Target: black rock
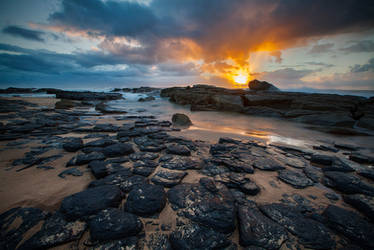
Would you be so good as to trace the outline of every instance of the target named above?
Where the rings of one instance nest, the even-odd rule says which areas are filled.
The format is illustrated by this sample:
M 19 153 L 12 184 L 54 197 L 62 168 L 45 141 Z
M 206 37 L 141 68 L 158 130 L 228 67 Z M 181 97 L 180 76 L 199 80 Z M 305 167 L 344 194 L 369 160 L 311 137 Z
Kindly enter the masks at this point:
M 128 155 L 134 152 L 134 150 L 131 144 L 121 143 L 118 143 L 111 145 L 104 148 L 103 152 L 106 157 L 116 157 L 121 156 Z
M 248 85 L 250 90 L 259 91 L 279 91 L 279 89 L 277 88 L 272 84 L 265 81 L 260 81 L 256 79 L 253 80 L 248 83 Z
M 85 147 L 104 147 L 115 144 L 116 142 L 112 140 L 108 139 L 97 139 L 99 140 L 92 141 L 85 144 Z
M 105 241 L 95 245 L 95 246 L 91 248 L 94 250 L 105 250 L 128 249 L 138 249 L 138 238 L 134 236 L 130 237 L 128 237 L 123 239 L 117 240 Z
M 138 167 L 137 167 L 133 169 L 133 173 L 136 174 L 141 175 L 147 177 L 153 173 L 154 169 L 154 168 L 140 166 Z
M 167 146 L 167 153 L 171 154 L 187 156 L 190 156 L 191 154 L 190 150 L 185 146 L 176 144 L 172 144 Z
M 62 178 L 65 178 L 66 175 L 78 176 L 82 176 L 83 174 L 79 169 L 75 168 L 69 168 L 69 169 L 62 171 L 58 176 Z
M 261 211 L 274 221 L 280 224 L 290 231 L 293 234 L 298 237 L 298 242 L 304 246 L 309 248 L 318 249 L 333 249 L 335 246 L 335 242 L 332 237 L 329 229 L 319 222 L 306 217 L 297 208 L 281 204 L 274 203 L 272 204 L 264 205 L 260 207 Z
M 13 208 L 1 214 L 0 215 L 0 249 L 16 249 L 16 247 L 22 240 L 25 233 L 29 230 L 48 217 L 49 215 L 48 213 L 36 208 L 26 208 L 16 207 L 18 208 Z M 21 224 L 17 223 L 17 220 L 21 220 Z
M 91 240 L 96 241 L 106 241 L 111 240 L 122 239 L 131 236 L 135 236 L 141 231 L 143 227 L 142 223 L 136 215 L 128 213 L 116 208 L 107 208 L 109 209 L 102 210 L 89 221 L 89 224 Z
M 144 216 L 148 216 L 162 211 L 166 203 L 166 194 L 162 186 L 149 184 L 144 184 L 136 187 L 132 189 L 129 193 L 125 206 L 126 211 L 139 215 Z
M 206 188 L 206 185 L 198 184 L 181 184 L 171 188 L 168 192 L 168 198 L 174 209 L 180 209 L 184 215 L 194 221 L 210 227 L 218 231 L 227 233 L 228 232 L 232 232 L 235 228 L 235 209 L 234 198 L 229 190 L 224 186 L 218 188 L 218 191 Z
M 361 246 L 372 249 L 374 248 L 374 225 L 369 223 L 367 220 L 356 213 L 333 205 L 329 205 L 323 213 L 327 220 L 328 225 L 334 230 L 338 231 Z
M 61 212 L 65 215 L 68 220 L 74 220 L 82 218 L 83 219 L 87 216 L 97 213 L 99 211 L 109 207 L 118 207 L 121 201 L 122 197 L 120 189 L 114 185 L 108 186 L 110 185 L 92 188 L 91 188 L 69 196 L 63 199 L 60 209 Z
M 89 184 L 89 188 L 94 187 L 106 185 L 113 185 L 118 186 L 121 190 L 123 192 L 128 192 L 134 187 L 138 185 L 141 185 L 147 182 L 147 180 L 144 176 L 136 175 L 132 175 L 132 172 L 128 170 L 122 170 L 107 176 L 101 179 L 93 181 Z
M 329 182 L 328 181 L 329 186 L 330 186 L 344 193 L 349 194 L 364 194 L 372 196 L 374 196 L 374 187 L 371 185 L 363 181 L 358 177 L 350 174 L 340 172 L 332 171 L 327 171 L 329 172 L 325 172 L 325 176 L 328 178 Z
M 155 153 L 140 152 L 136 152 L 134 153 L 129 155 L 129 158 L 133 161 L 135 162 L 141 160 L 154 160 L 158 158 L 159 156 L 159 155 Z
M 154 250 L 172 250 L 172 248 L 168 238 L 169 238 L 167 234 L 157 233 L 153 233 L 149 235 L 149 239 L 147 243 L 148 248 Z
M 334 157 L 326 155 L 315 154 L 313 155 L 312 156 L 310 160 L 313 163 L 323 165 L 328 165 L 326 166 L 332 165 L 332 164 L 334 161 Z
M 374 157 L 371 156 L 358 153 L 352 153 L 349 157 L 350 160 L 360 163 L 365 164 L 374 164 Z
M 224 173 L 219 175 L 215 177 L 215 182 L 220 182 L 224 184 L 229 188 L 234 188 L 238 189 L 244 193 L 250 195 L 255 195 L 259 193 L 260 192 L 260 188 L 244 174 L 240 173 L 235 173 L 229 172 L 231 173 Z
M 358 170 L 357 173 L 358 174 L 365 177 L 370 179 L 373 180 L 374 180 L 374 169 L 370 168 L 365 168 Z
M 62 145 L 65 150 L 69 152 L 75 152 L 82 148 L 83 148 L 83 140 L 80 138 L 70 138 L 69 140 L 63 143 L 63 145 Z
M 357 194 L 355 195 L 343 195 L 343 198 L 345 202 L 351 205 L 364 214 L 373 221 L 374 221 L 374 197 L 368 196 L 361 194 Z
M 271 158 L 267 157 L 256 157 L 254 162 L 253 165 L 256 168 L 266 171 L 273 171 L 282 170 L 286 168 L 279 162 Z
M 317 183 L 321 182 L 324 175 L 321 169 L 313 166 L 308 166 L 304 168 L 303 171 L 307 177 L 311 179 L 313 182 Z
M 201 167 L 201 162 L 194 160 L 189 157 L 180 156 L 176 156 L 166 161 L 163 161 L 162 165 L 160 165 L 164 168 L 170 169 L 173 170 L 181 170 L 196 169 L 200 169 Z
M 41 229 L 30 238 L 23 243 L 18 249 L 45 249 L 49 248 L 79 239 L 83 233 L 86 229 L 86 223 L 79 221 L 69 222 L 64 219 L 63 215 L 57 212 L 52 216 L 46 220 Z
M 66 166 L 78 166 L 86 164 L 92 161 L 99 160 L 104 160 L 105 158 L 104 154 L 99 152 L 92 152 L 88 154 L 79 154 L 71 159 L 67 164 Z
M 206 227 L 195 224 L 189 224 L 177 228 L 176 230 L 172 232 L 169 239 L 173 249 L 188 250 L 193 249 L 197 250 L 216 249 L 222 249 L 227 246 L 231 243 L 224 234 L 215 231 Z
M 94 152 L 98 152 L 102 153 L 103 152 L 103 148 L 101 147 L 84 147 L 82 150 L 83 153 L 88 154 Z
M 325 171 L 333 171 L 348 172 L 352 172 L 356 170 L 350 166 L 345 162 L 342 160 L 338 158 L 334 158 L 332 165 L 322 167 L 322 170 Z
M 91 161 L 88 165 L 88 166 L 91 170 L 92 174 L 94 175 L 96 179 L 99 179 L 104 177 L 108 175 L 107 162 L 103 161 L 99 161 L 95 160 L 97 161 Z
M 309 186 L 313 186 L 314 185 L 313 181 L 306 177 L 302 172 L 298 172 L 290 170 L 282 170 L 278 172 L 278 178 L 282 181 L 293 186 L 294 187 L 300 189 L 305 188 Z
M 174 172 L 161 170 L 156 173 L 155 174 L 151 179 L 153 183 L 167 187 L 172 187 L 180 183 L 181 181 L 187 174 L 186 172 L 176 171 L 172 171 Z
M 192 123 L 190 119 L 187 115 L 180 113 L 174 113 L 172 117 L 172 121 L 173 125 L 179 127 L 177 126 L 184 127 L 188 127 L 192 125 Z
M 285 241 L 289 238 L 286 230 L 281 226 L 262 214 L 253 201 L 245 203 L 244 205 L 239 206 L 238 212 L 239 222 L 239 227 L 240 245 L 245 246 L 254 246 L 263 247 L 266 249 L 279 249 L 283 243 Z

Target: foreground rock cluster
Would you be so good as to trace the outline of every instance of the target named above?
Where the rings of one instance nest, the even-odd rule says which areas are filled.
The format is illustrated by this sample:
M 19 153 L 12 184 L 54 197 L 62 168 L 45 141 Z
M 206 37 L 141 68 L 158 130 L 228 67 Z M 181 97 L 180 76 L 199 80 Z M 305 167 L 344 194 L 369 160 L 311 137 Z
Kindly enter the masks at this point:
M 374 97 L 367 99 L 363 97 L 334 95 L 330 94 L 311 94 L 303 93 L 274 91 L 277 89 L 272 85 L 264 90 L 261 84 L 257 84 L 256 87 L 249 90 L 239 89 L 227 89 L 206 85 L 195 85 L 192 87 L 178 87 L 162 89 L 161 93 L 161 97 L 168 97 L 170 101 L 183 105 L 190 105 L 192 111 L 210 111 L 217 110 L 238 112 L 250 115 L 266 116 L 283 118 L 292 121 L 304 123 L 322 131 L 337 134 L 357 135 L 372 134 L 374 129 Z M 266 83 L 255 80 L 255 81 L 264 84 Z
M 0 131 L 2 140 L 9 140 L 10 145 L 15 145 L 22 134 L 24 140 L 43 140 L 46 146 L 27 152 L 24 157 L 13 162 L 14 171 L 54 164 L 53 160 L 68 154 L 73 154 L 66 162 L 65 178 L 81 178 L 82 173 L 92 175 L 94 180 L 83 190 L 64 198 L 56 211 L 44 211 L 40 208 L 24 207 L 15 207 L 0 215 L 0 249 L 44 249 L 62 245 L 66 248 L 109 249 L 324 249 L 374 249 L 374 227 L 373 221 L 374 207 L 374 171 L 371 167 L 374 159 L 362 150 L 351 145 L 331 144 L 315 145 L 313 149 L 300 148 L 282 144 L 266 144 L 255 140 L 242 141 L 224 137 L 214 144 L 177 137 L 168 133 L 176 130 L 171 127 L 171 122 L 158 120 L 153 117 L 131 117 L 124 115 L 114 116 L 124 124 L 95 124 L 86 119 L 88 114 L 82 111 L 45 109 L 26 102 L 1 100 L 3 112 L 1 119 L 7 122 Z M 62 154 L 47 158 L 39 156 L 45 151 L 60 149 Z M 60 136 L 71 132 L 74 136 Z

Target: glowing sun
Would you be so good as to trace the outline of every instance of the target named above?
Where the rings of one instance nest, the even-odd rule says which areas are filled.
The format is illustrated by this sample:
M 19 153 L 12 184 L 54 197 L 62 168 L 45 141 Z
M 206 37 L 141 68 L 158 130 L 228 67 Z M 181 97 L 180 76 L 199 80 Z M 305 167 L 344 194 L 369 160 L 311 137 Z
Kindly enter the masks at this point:
M 234 82 L 240 84 L 246 84 L 248 80 L 248 76 L 244 74 L 240 74 L 234 77 Z

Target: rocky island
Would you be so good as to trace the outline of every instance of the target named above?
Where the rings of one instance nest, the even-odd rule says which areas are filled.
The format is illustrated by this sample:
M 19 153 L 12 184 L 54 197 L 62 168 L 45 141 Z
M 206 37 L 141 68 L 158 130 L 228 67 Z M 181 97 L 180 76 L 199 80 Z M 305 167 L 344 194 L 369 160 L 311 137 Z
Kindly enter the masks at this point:
M 245 114 L 276 117 L 302 123 L 324 132 L 343 135 L 372 136 L 374 128 L 374 99 L 361 97 L 283 92 L 268 83 L 256 81 L 249 83 L 249 90 L 227 89 L 203 85 L 162 89 L 143 88 L 131 89 L 117 89 L 112 92 L 79 92 L 50 89 L 3 89 L 2 94 L 49 93 L 56 97 L 0 97 L 0 214 L 0 249 L 253 249 L 374 249 L 374 168 L 373 149 L 335 142 L 325 142 L 306 147 L 264 141 L 251 138 L 239 139 L 223 136 L 217 141 L 194 140 L 183 136 L 183 132 L 195 123 L 183 114 L 177 114 L 167 120 L 160 120 L 154 115 L 129 115 L 125 104 L 122 110 L 112 107 L 110 103 L 121 99 L 124 92 L 148 94 L 138 103 L 155 102 L 159 94 L 176 104 L 187 105 L 194 111 L 227 111 Z

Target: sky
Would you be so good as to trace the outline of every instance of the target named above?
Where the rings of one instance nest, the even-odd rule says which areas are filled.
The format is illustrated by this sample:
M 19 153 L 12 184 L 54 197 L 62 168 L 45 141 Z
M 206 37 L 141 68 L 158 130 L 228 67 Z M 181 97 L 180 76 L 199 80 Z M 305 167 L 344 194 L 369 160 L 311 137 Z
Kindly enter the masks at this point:
M 0 5 L 0 88 L 12 86 L 23 87 L 55 87 L 75 89 L 150 86 L 161 87 L 198 84 L 210 84 L 232 88 L 245 86 L 252 79 L 267 80 L 282 89 L 337 89 L 374 90 L 374 0 L 187 0 L 1 0 Z

